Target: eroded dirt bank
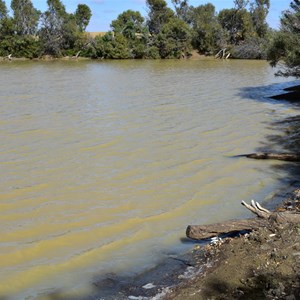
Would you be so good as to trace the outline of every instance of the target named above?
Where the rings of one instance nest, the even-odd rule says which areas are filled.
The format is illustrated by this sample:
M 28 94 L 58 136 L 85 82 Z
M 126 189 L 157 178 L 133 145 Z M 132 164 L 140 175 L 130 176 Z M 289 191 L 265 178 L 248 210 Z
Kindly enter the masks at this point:
M 203 273 L 184 282 L 172 289 L 164 299 L 274 299 L 284 299 L 293 300 L 300 299 L 300 224 L 286 224 L 285 226 L 277 227 L 272 226 L 263 228 L 240 237 L 224 239 L 206 247 L 207 252 L 206 256 L 211 258 L 212 266 Z M 284 203 L 278 210 L 292 210 L 300 214 L 300 193 L 297 189 Z M 198 250 L 194 250 L 196 256 Z

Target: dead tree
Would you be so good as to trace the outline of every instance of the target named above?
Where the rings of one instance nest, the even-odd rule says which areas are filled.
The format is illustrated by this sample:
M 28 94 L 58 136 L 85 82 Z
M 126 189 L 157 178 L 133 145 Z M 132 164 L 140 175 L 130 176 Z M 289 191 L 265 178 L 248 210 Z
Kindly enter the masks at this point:
M 72 59 L 77 59 L 79 56 L 81 52 L 81 49 L 80 52 L 79 50 L 75 56 L 72 56 Z
M 223 223 L 219 223 L 208 225 L 189 225 L 186 230 L 186 237 L 196 240 L 200 240 L 222 235 L 229 233 L 241 232 L 245 230 L 249 231 L 256 230 L 264 226 L 275 226 L 290 223 L 295 224 L 300 222 L 300 213 L 293 212 L 289 211 L 277 212 L 271 212 L 265 208 L 261 207 L 259 203 L 252 200 L 250 205 L 242 201 L 242 205 L 243 205 L 257 216 L 258 218 L 247 219 L 239 220 L 233 220 L 227 221 Z
M 228 59 L 230 55 L 230 53 L 226 53 L 227 48 L 226 50 L 226 48 L 222 49 L 215 55 L 215 58 L 226 59 Z
M 12 61 L 12 54 L 10 54 L 6 56 L 5 55 L 4 59 L 9 59 L 7 60 Z

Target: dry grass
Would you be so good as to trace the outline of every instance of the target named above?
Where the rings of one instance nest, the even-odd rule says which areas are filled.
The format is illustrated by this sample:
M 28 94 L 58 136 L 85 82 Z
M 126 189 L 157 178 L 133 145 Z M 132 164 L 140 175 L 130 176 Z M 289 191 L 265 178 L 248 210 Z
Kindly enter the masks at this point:
M 108 32 L 87 32 L 86 34 L 91 37 L 94 38 L 97 36 L 103 36 Z

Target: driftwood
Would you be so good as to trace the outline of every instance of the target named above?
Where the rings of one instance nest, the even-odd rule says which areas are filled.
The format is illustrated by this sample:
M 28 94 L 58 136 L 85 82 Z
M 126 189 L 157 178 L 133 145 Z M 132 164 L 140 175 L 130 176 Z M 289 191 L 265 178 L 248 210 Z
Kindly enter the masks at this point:
M 233 220 L 222 223 L 218 223 L 209 225 L 189 225 L 186 230 L 186 237 L 196 240 L 200 240 L 209 238 L 229 233 L 239 232 L 247 230 L 247 231 L 256 230 L 261 227 L 266 226 L 273 226 L 290 223 L 300 223 L 300 214 L 298 213 L 288 211 L 280 212 L 272 212 L 260 206 L 259 203 L 255 202 L 252 200 L 250 205 L 242 201 L 242 205 L 243 205 L 252 212 L 257 215 L 258 218 L 247 219 L 239 220 Z
M 230 233 L 238 232 L 246 230 L 254 230 L 266 225 L 266 220 L 252 219 L 246 219 L 242 220 L 233 220 L 227 221 L 223 223 L 219 223 L 208 225 L 189 225 L 186 230 L 186 236 L 192 239 L 198 240 L 205 239 L 225 234 Z
M 75 56 L 72 56 L 72 59 L 77 59 L 78 58 L 80 53 L 81 53 L 81 49 L 80 52 L 79 50 Z
M 254 153 L 238 155 L 235 157 L 244 157 L 256 159 L 272 159 L 286 161 L 296 162 L 300 162 L 300 153 L 273 153 L 261 152 L 257 152 L 259 153 Z
M 223 49 L 221 49 L 215 56 L 215 58 L 226 59 L 228 59 L 229 58 L 231 54 L 228 52 L 227 54 L 226 50 L 228 49 L 225 48 Z
M 10 54 L 6 56 L 5 55 L 4 60 L 9 59 L 7 60 L 12 61 L 12 54 Z

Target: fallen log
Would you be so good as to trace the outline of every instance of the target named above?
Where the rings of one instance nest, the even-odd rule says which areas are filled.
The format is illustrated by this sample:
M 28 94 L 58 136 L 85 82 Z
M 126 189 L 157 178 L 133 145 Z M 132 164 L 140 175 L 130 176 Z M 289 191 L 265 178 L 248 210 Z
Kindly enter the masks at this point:
M 288 223 L 294 223 L 292 224 L 300 223 L 300 214 L 295 212 L 286 211 L 282 212 L 272 212 L 260 206 L 259 203 L 255 202 L 252 200 L 250 205 L 242 201 L 242 205 L 243 205 L 252 212 L 257 215 L 258 218 L 247 219 L 239 220 L 233 220 L 227 221 L 223 223 L 219 223 L 208 225 L 189 225 L 186 230 L 186 237 L 196 240 L 200 240 L 222 235 L 230 233 L 240 232 L 245 230 L 249 231 L 256 230 L 264 226 L 269 226 L 273 227 L 277 225 L 280 225 Z
M 262 226 L 266 226 L 267 224 L 266 220 L 261 220 L 253 218 L 255 219 L 233 220 L 227 221 L 223 223 L 217 223 L 209 225 L 189 225 L 186 230 L 186 236 L 192 239 L 199 240 L 206 239 L 225 234 L 230 233 L 240 232 L 246 230 L 252 230 L 257 229 Z
M 255 153 L 245 154 L 234 156 L 237 157 L 244 157 L 256 159 L 272 159 L 285 161 L 298 162 L 300 161 L 300 154 L 298 153 L 272 153 L 262 152 L 259 152 Z

